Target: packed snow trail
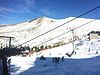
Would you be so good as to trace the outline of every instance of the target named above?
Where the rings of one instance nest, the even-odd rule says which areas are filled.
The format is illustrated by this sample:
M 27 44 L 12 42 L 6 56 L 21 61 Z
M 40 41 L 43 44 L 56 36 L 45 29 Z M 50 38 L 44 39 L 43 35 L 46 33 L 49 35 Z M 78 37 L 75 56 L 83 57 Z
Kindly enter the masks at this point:
M 23 64 L 24 65 L 22 66 L 21 65 L 19 69 L 21 71 L 18 73 L 13 73 L 10 75 L 44 75 L 42 74 L 47 75 L 100 75 L 100 70 L 99 72 L 100 68 L 100 58 L 98 55 L 98 57 L 83 59 L 75 59 L 65 58 L 64 61 L 61 62 L 61 60 L 59 64 L 56 64 L 52 62 L 52 58 L 46 58 L 46 60 L 41 60 L 38 58 L 37 57 L 36 61 L 29 63 L 27 61 L 26 64 L 28 65 L 25 65 L 22 63 L 25 63 L 25 60 L 24 62 L 22 61 L 17 62 L 22 64 Z M 25 71 L 24 71 L 20 69 L 21 67 L 25 68 L 24 69 Z M 13 61 L 13 58 L 16 59 L 18 58 L 19 59 L 18 57 L 13 57 L 12 59 Z M 26 68 L 28 67 L 31 67 L 30 68 L 26 70 L 25 69 Z M 26 58 L 26 60 L 30 61 L 30 59 Z M 32 67 L 29 66 L 30 64 L 34 66 L 30 66 Z M 25 57 L 21 58 L 22 59 Z M 18 67 L 18 64 L 17 65 Z
M 11 63 L 10 67 L 11 75 L 100 75 L 100 53 L 99 49 L 100 47 L 99 42 L 100 44 L 99 40 L 93 40 L 89 41 L 83 40 L 78 40 L 80 41 L 75 41 L 75 48 L 76 54 L 74 54 L 70 57 L 67 56 L 66 53 L 70 53 L 69 54 L 73 51 L 71 42 L 70 44 L 69 44 L 58 47 L 57 47 L 50 49 L 38 52 L 39 53 L 34 53 L 33 56 L 29 57 L 28 55 L 27 57 L 15 56 L 11 57 Z M 59 63 L 52 62 L 53 58 L 54 57 L 58 57 L 62 58 L 60 57 L 64 56 L 64 61 L 61 61 L 61 58 Z M 43 55 L 46 59 L 47 60 L 40 60 L 40 57 Z M 96 55 L 96 51 L 98 50 L 98 52 Z M 91 51 L 88 51 L 89 50 Z

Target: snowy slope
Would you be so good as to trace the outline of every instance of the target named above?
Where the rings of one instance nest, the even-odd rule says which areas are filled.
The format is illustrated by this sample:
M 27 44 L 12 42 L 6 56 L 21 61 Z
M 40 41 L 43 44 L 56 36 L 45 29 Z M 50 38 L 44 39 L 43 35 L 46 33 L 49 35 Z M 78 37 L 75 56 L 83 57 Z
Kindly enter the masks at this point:
M 76 53 L 77 54 L 73 54 L 70 58 L 66 53 L 71 54 L 73 50 L 73 46 L 72 43 L 66 44 L 62 46 L 57 47 L 39 52 L 38 53 L 34 53 L 33 56 L 29 57 L 28 55 L 27 57 L 15 56 L 11 57 L 11 63 L 10 67 L 11 75 L 100 75 L 100 56 L 99 58 L 100 52 L 100 40 L 92 40 L 90 41 L 83 39 L 83 36 L 85 36 L 91 31 L 96 31 L 100 30 L 99 26 L 100 24 L 100 20 L 96 20 L 91 23 L 87 24 L 87 25 L 77 29 L 74 31 L 75 35 L 79 37 L 81 39 L 74 42 L 74 49 Z M 42 17 L 37 19 L 21 23 L 18 24 L 0 27 L 0 36 L 11 36 L 15 38 L 12 40 L 12 44 L 17 45 L 21 44 L 31 39 L 48 31 L 64 23 L 69 21 L 75 17 L 71 17 L 63 19 L 53 19 L 45 17 Z M 79 18 L 67 24 L 66 24 L 61 27 L 34 40 L 25 44 L 28 45 L 28 43 L 31 47 L 37 45 L 57 36 L 79 26 L 92 20 L 92 19 Z M 67 43 L 73 36 L 71 31 L 62 36 L 47 43 L 47 44 L 51 44 L 56 43 L 60 41 L 63 41 Z M 63 62 L 61 60 L 58 65 L 51 61 L 53 57 L 60 57 L 60 59 L 63 55 L 65 58 Z M 0 38 L 0 43 L 3 43 L 5 46 L 6 44 L 4 43 L 9 43 L 7 39 Z M 43 54 L 46 58 L 46 60 L 41 60 L 39 59 Z
M 12 40 L 12 44 L 17 45 L 21 44 L 35 37 L 37 37 L 37 36 L 42 34 L 54 28 L 63 24 L 64 24 L 64 25 L 46 34 L 45 35 L 38 38 L 23 45 L 30 45 L 31 47 L 42 43 L 55 37 L 70 30 L 77 27 L 82 25 L 83 24 L 88 22 L 92 20 L 92 19 L 79 18 L 69 23 L 65 24 L 64 23 L 69 21 L 75 17 L 71 17 L 63 19 L 53 19 L 46 17 L 42 17 L 34 20 L 33 20 L 17 24 L 13 25 L 3 26 L 5 27 L 0 27 L 0 36 L 11 36 L 15 38 Z M 94 22 L 87 24 L 87 25 L 75 30 L 75 35 L 79 37 L 83 37 L 84 35 L 86 36 L 90 31 L 95 30 L 100 30 L 99 25 L 100 25 L 100 21 L 99 20 L 95 20 Z M 72 32 L 68 32 L 70 33 L 67 33 L 64 35 L 52 41 L 48 42 L 48 44 L 51 44 L 56 42 L 63 41 L 68 42 L 68 39 L 69 41 L 72 37 Z M 7 40 L 4 40 L 3 42 L 5 41 L 5 44 Z M 2 41 L 0 42 L 2 43 Z
M 71 53 L 72 49 L 72 44 L 69 44 L 58 47 L 51 49 L 43 51 L 33 54 L 33 56 L 29 57 L 28 55 L 27 57 L 15 56 L 11 57 L 11 63 L 10 67 L 11 75 L 34 75 L 32 74 L 37 75 L 100 75 L 100 65 L 99 67 L 100 63 L 100 55 L 99 57 L 100 53 L 99 49 L 100 47 L 100 41 L 98 40 L 93 40 L 89 41 L 83 40 L 78 40 L 80 41 L 75 41 L 75 48 L 76 54 L 73 54 L 72 57 L 67 57 L 69 56 L 65 55 L 66 51 L 67 53 Z M 52 58 L 55 57 L 60 57 L 60 59 L 63 55 L 65 57 L 64 61 L 62 61 L 60 60 L 59 64 L 58 64 L 54 62 L 52 62 Z M 47 60 L 42 60 L 38 59 L 43 55 L 46 59 Z M 88 48 L 90 48 L 90 51 L 88 51 Z M 98 51 L 98 54 L 96 54 L 96 51 Z M 78 50 L 76 49 L 79 48 Z M 97 50 L 94 49 L 96 48 Z

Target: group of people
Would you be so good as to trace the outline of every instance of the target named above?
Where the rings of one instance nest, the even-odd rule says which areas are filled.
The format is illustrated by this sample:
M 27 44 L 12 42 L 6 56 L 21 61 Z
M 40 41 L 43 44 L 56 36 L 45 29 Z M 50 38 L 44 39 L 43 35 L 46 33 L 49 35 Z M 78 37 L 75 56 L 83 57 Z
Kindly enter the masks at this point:
M 64 61 L 64 55 L 62 58 L 58 57 L 54 57 L 52 60 L 52 62 L 60 64 L 59 63 L 60 61 Z

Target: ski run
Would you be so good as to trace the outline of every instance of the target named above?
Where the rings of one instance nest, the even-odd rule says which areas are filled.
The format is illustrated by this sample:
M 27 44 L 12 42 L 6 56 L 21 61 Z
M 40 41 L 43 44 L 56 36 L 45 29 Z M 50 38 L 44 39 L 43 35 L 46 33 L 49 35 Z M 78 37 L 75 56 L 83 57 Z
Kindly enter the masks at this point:
M 73 50 L 73 45 L 71 43 L 66 45 L 61 46 L 46 50 L 38 52 L 39 53 L 35 53 L 29 57 L 29 56 L 24 57 L 20 56 L 12 56 L 11 59 L 10 69 L 11 75 L 100 75 L 100 47 L 99 43 L 100 45 L 100 40 L 90 40 L 92 41 L 85 40 L 81 39 L 83 40 L 75 41 L 74 45 L 75 47 L 75 52 L 77 53 L 72 53 L 74 54 L 70 57 L 69 58 L 67 54 L 66 56 L 66 53 L 71 54 L 71 53 Z M 59 57 L 60 58 L 58 62 L 53 61 L 53 57 L 54 58 L 58 57 L 57 58 Z M 42 55 L 46 59 L 40 59 Z M 62 61 L 62 57 L 64 56 L 64 58 Z

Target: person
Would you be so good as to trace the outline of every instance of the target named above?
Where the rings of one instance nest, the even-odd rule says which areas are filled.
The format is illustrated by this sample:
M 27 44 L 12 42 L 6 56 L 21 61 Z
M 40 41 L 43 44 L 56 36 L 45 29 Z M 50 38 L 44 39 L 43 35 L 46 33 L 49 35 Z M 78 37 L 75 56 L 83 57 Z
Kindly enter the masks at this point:
M 88 52 L 90 52 L 90 48 L 89 47 Z
M 57 63 L 61 62 L 60 61 L 60 57 L 57 58 Z
M 59 63 L 59 58 L 55 57 L 54 60 L 54 61 L 56 64 Z
M 96 51 L 96 54 L 98 54 L 98 51 Z
M 55 63 L 59 62 L 58 61 L 57 57 L 55 57 Z
M 42 55 L 40 58 L 40 60 L 45 60 L 45 57 Z
M 73 53 L 76 55 L 76 52 Z
M 64 60 L 64 56 L 60 59 L 62 59 L 63 62 Z
M 52 62 L 56 61 L 55 60 L 54 56 L 52 59 Z

